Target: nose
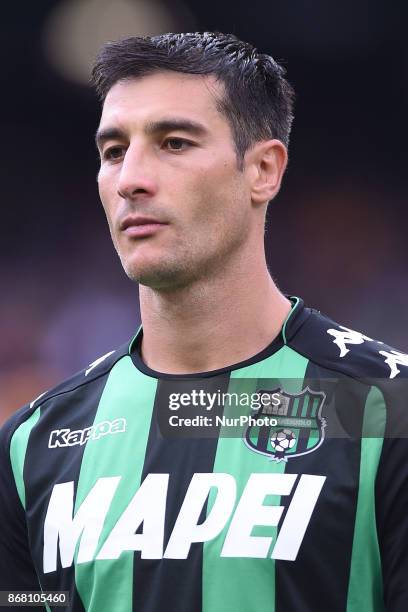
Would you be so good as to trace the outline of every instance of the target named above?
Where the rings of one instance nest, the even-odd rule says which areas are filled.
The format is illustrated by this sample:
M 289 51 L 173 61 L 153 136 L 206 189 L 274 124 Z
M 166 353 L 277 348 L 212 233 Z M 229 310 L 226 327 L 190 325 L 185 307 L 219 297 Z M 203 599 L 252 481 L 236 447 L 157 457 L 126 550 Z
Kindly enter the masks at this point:
M 123 198 L 129 200 L 133 200 L 143 194 L 150 196 L 154 195 L 157 190 L 157 182 L 155 178 L 153 158 L 139 145 L 130 145 L 127 150 L 120 171 L 117 188 L 118 194 Z

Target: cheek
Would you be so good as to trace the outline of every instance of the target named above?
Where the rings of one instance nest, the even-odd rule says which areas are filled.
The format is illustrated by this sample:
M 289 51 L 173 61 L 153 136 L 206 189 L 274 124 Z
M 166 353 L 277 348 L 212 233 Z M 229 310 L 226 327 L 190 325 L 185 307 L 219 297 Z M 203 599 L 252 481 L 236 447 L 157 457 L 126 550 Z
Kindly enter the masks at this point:
M 224 169 L 221 163 L 205 167 L 198 172 L 192 173 L 187 181 L 185 194 L 188 193 L 190 202 L 190 212 L 198 221 L 208 220 L 210 221 L 223 216 L 225 205 L 225 199 L 228 195 L 230 178 L 229 173 Z M 185 203 L 189 206 L 189 202 Z
M 204 221 L 212 227 L 216 226 L 225 231 L 232 223 L 234 226 L 245 213 L 244 192 L 245 187 L 239 177 L 231 169 L 224 167 L 217 167 L 213 173 L 205 173 L 196 188 L 197 198 L 197 216 L 200 221 Z
M 109 225 L 111 225 L 111 220 L 112 216 L 115 197 L 114 191 L 112 188 L 112 181 L 107 178 L 103 173 L 99 173 L 98 178 L 98 188 L 100 199 L 106 215 Z
M 106 172 L 102 169 L 100 169 L 100 170 L 97 177 L 97 182 L 99 194 L 102 201 L 104 203 L 107 198 L 108 193 L 110 188 L 111 182 Z

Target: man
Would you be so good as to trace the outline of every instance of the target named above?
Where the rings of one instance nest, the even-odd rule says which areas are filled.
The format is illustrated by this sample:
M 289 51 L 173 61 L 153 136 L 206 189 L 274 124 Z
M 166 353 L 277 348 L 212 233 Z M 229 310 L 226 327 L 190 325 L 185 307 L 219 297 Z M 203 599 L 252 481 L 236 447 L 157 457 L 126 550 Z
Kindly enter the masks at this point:
M 26 406 L 10 419 L 1 432 L 0 543 L 0 590 L 68 591 L 71 611 L 210 612 L 273 610 L 278 612 L 387 610 L 405 612 L 408 606 L 408 490 L 406 486 L 406 444 L 402 437 L 404 407 L 401 386 L 408 370 L 408 356 L 337 324 L 303 305 L 302 299 L 283 296 L 271 278 L 264 258 L 263 236 L 267 203 L 277 195 L 286 166 L 293 93 L 279 64 L 233 36 L 207 32 L 129 39 L 105 45 L 94 67 L 93 81 L 104 105 L 96 139 L 101 159 L 98 186 L 114 244 L 128 277 L 140 283 L 141 329 L 128 345 L 97 359 L 83 371 Z

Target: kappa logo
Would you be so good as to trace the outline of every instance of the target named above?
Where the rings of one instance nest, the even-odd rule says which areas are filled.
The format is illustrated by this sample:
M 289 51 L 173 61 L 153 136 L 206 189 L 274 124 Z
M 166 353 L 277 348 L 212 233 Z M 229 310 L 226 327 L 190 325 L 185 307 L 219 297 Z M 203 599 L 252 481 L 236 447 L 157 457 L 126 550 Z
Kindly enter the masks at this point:
M 339 347 L 340 351 L 340 357 L 344 357 L 350 350 L 347 346 L 349 344 L 354 345 L 363 344 L 365 341 L 370 342 L 375 342 L 373 339 L 361 333 L 348 328 L 340 325 L 340 329 L 328 329 L 326 333 L 334 337 L 333 343 Z M 382 344 L 381 341 L 377 343 Z
M 339 347 L 340 351 L 340 357 L 342 358 L 351 350 L 345 345 L 349 344 L 354 345 L 361 344 L 365 342 L 373 342 L 379 345 L 384 345 L 383 342 L 374 340 L 371 338 L 360 333 L 343 326 L 339 326 L 341 329 L 328 329 L 327 333 L 334 337 L 333 343 Z M 385 363 L 389 366 L 390 370 L 389 378 L 395 378 L 400 372 L 398 365 L 408 367 L 408 355 L 392 349 L 388 350 L 379 350 L 378 353 L 385 357 Z
M 126 418 L 117 418 L 112 421 L 106 420 L 92 426 L 79 430 L 72 430 L 67 428 L 54 430 L 50 433 L 48 448 L 56 448 L 69 446 L 82 445 L 91 440 L 97 440 L 107 435 L 126 432 Z
M 321 414 L 326 397 L 325 393 L 321 391 L 314 391 L 307 387 L 298 394 L 290 394 L 279 388 L 269 391 L 261 391 L 261 393 L 278 393 L 281 397 L 281 402 L 278 406 L 271 405 L 263 406 L 251 415 L 255 418 L 274 415 L 277 425 L 250 425 L 246 428 L 243 440 L 247 447 L 257 453 L 262 454 L 277 462 L 286 462 L 290 459 L 305 455 L 315 451 L 321 446 L 324 440 L 324 432 L 326 425 L 326 420 Z
M 391 350 L 390 352 L 386 351 L 379 351 L 380 354 L 386 357 L 385 362 L 390 368 L 390 378 L 393 378 L 399 374 L 401 370 L 396 366 L 400 365 L 408 367 L 408 355 L 395 350 Z

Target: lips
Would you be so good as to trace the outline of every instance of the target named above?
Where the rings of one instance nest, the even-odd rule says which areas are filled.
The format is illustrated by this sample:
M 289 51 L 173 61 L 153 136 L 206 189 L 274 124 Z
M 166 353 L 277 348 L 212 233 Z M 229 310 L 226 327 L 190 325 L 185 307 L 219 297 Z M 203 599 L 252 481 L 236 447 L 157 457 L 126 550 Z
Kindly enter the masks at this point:
M 128 216 L 121 222 L 120 227 L 121 231 L 125 231 L 127 229 L 132 227 L 136 227 L 152 225 L 152 226 L 157 225 L 165 225 L 167 224 L 154 218 L 145 216 Z
M 124 235 L 130 239 L 145 238 L 152 236 L 159 232 L 169 224 L 161 221 L 155 218 L 137 215 L 139 216 L 129 216 L 124 219 L 120 225 L 120 228 Z

